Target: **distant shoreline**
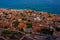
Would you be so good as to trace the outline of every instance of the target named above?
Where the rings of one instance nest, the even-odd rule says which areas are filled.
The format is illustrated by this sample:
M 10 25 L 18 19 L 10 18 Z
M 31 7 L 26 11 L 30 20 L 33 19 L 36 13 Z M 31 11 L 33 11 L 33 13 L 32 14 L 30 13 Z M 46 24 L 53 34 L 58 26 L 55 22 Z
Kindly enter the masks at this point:
M 33 10 L 31 9 L 20 9 L 8 8 L 0 8 L 1 9 L 7 9 L 18 10 Z M 60 14 L 48 12 L 49 14 L 58 15 L 59 17 Z M 45 11 L 40 11 L 34 10 L 32 11 L 43 12 L 47 12 Z

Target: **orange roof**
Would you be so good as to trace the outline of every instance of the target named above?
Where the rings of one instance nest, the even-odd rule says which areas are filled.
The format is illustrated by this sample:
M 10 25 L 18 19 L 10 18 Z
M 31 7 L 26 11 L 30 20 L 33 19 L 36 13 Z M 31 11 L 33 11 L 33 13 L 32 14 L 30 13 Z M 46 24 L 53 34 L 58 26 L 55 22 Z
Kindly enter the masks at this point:
M 25 23 L 21 22 L 20 22 L 18 26 L 20 28 L 24 28 L 25 27 Z

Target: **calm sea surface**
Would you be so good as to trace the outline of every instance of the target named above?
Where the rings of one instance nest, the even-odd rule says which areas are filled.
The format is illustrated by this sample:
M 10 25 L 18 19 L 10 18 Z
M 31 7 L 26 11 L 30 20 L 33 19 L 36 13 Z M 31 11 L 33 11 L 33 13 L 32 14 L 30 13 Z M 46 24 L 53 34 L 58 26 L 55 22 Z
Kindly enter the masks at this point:
M 51 13 L 60 14 L 60 0 L 0 0 L 0 8 L 6 8 L 19 9 L 30 9 L 38 11 L 48 12 Z

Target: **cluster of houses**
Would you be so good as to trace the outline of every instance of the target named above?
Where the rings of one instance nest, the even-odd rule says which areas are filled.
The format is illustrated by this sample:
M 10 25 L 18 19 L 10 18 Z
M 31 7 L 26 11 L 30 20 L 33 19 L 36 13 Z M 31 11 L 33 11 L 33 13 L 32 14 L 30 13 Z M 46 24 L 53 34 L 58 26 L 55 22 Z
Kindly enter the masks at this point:
M 39 31 L 41 29 L 45 28 L 51 30 L 51 31 L 54 30 L 54 32 L 59 31 L 60 31 L 59 29 L 60 27 L 60 16 L 52 14 L 48 14 L 47 12 L 38 12 L 31 10 L 20 10 L 6 9 L 0 9 L 0 28 L 2 28 L 12 30 L 17 30 L 27 33 L 35 33 Z M 57 30 L 57 28 L 58 28 L 58 29 Z

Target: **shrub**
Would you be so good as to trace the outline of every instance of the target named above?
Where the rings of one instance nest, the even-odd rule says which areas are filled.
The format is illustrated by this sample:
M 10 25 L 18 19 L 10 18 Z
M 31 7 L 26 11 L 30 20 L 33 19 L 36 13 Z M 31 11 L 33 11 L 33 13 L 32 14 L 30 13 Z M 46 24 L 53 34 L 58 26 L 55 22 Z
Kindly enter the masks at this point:
M 52 35 L 53 33 L 53 31 L 51 31 L 45 28 L 46 29 L 42 29 L 38 32 L 45 34 Z
M 32 25 L 30 20 L 28 20 L 26 24 L 27 28 L 32 28 Z
M 11 32 L 9 30 L 5 29 L 1 32 L 4 34 L 10 34 Z
M 19 23 L 17 19 L 14 23 L 13 21 L 13 26 L 16 28 L 17 27 Z
M 24 32 L 24 30 L 25 29 L 21 28 L 20 31 Z

